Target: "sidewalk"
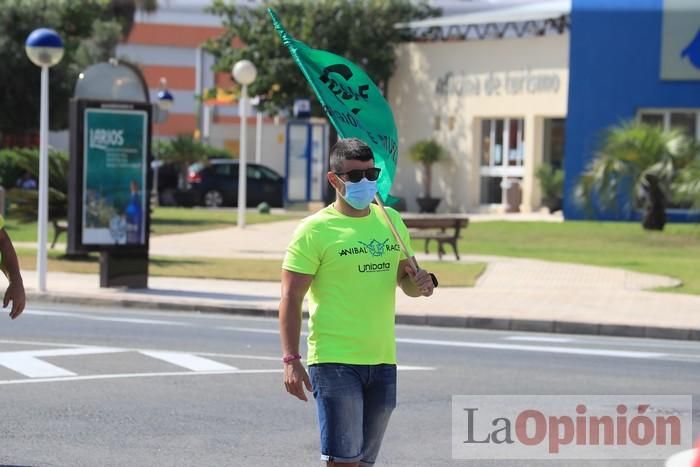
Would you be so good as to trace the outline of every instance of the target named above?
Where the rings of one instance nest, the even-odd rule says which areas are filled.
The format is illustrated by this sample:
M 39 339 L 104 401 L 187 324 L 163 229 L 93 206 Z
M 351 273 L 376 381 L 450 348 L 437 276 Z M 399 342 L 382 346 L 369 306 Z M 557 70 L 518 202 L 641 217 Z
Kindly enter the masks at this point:
M 678 281 L 670 278 L 607 268 L 523 259 L 481 256 L 463 256 L 462 262 L 487 262 L 487 269 L 474 288 L 438 288 L 431 298 L 410 298 L 397 291 L 397 322 L 402 323 L 512 330 L 659 337 L 700 340 L 700 296 L 654 292 L 645 289 L 676 286 Z M 222 312 L 276 316 L 281 286 L 276 282 L 260 282 L 150 277 L 148 290 L 100 289 L 98 276 L 52 272 L 48 274 L 48 293 L 43 295 L 35 291 L 36 277 L 33 271 L 27 271 L 24 278 L 32 301 L 79 303 L 215 312 Z M 205 257 L 282 258 L 287 243 L 298 221 L 251 225 L 242 230 L 236 227 L 195 233 L 151 237 L 151 255 Z M 418 254 L 418 261 L 437 258 Z

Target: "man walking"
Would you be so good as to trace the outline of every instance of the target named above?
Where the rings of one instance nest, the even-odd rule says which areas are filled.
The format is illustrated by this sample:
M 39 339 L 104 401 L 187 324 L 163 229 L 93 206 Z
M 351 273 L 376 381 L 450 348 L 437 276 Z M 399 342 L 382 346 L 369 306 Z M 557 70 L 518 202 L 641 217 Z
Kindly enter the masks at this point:
M 282 292 L 279 313 L 285 387 L 288 393 L 302 400 L 308 400 L 304 389 L 312 391 L 317 405 L 321 444 L 321 458 L 329 466 L 369 466 L 375 463 L 390 416 L 396 404 L 396 350 L 394 329 L 395 291 L 397 284 L 408 296 L 432 296 L 434 286 L 430 274 L 423 270 L 415 272 L 394 237 L 379 207 L 372 204 L 380 169 L 375 167 L 372 150 L 359 139 L 340 139 L 331 150 L 328 180 L 338 193 L 335 202 L 302 221 L 287 249 L 282 272 Z M 309 374 L 301 363 L 299 348 L 303 300 L 308 290 L 310 310 L 307 363 Z M 386 208 L 403 242 L 411 252 L 408 232 L 396 210 Z

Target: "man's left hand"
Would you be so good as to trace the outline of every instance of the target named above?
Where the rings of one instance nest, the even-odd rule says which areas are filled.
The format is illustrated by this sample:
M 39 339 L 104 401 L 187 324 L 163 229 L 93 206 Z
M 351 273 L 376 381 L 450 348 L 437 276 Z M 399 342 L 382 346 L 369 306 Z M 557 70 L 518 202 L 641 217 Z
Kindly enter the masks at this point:
M 8 306 L 10 301 L 12 302 L 12 307 L 10 312 L 10 316 L 14 321 L 24 310 L 26 303 L 25 290 L 22 281 L 12 281 L 9 285 L 4 296 L 3 305 L 4 308 Z
M 430 274 L 426 270 L 420 269 L 415 273 L 411 266 L 406 266 L 406 271 L 412 282 L 416 287 L 422 296 L 427 297 L 433 295 L 434 285 L 433 280 Z

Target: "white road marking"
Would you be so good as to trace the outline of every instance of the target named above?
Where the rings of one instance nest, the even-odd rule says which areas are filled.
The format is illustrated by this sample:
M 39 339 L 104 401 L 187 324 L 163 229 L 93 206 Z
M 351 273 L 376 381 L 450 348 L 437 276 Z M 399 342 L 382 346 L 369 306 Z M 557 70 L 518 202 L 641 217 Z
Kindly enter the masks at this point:
M 39 383 L 78 381 L 137 378 L 177 376 L 201 376 L 212 375 L 235 374 L 253 374 L 276 373 L 282 373 L 283 369 L 265 369 L 243 370 L 238 369 L 234 370 L 224 371 L 192 372 L 194 371 L 170 372 L 143 373 L 102 374 L 98 375 L 71 376 L 50 378 L 22 379 L 18 380 L 0 380 L 0 385 Z
M 422 345 L 449 346 L 456 347 L 475 348 L 500 350 L 567 354 L 638 359 L 663 359 L 670 356 L 664 353 L 599 349 L 580 348 L 574 347 L 546 346 L 534 346 L 511 344 L 485 343 L 421 339 L 401 338 L 396 338 L 397 342 Z
M 507 336 L 502 338 L 503 340 L 520 341 L 542 342 L 557 343 L 570 343 L 574 341 L 574 339 L 561 337 L 534 336 L 533 336 L 518 335 L 516 336 Z
M 71 376 L 76 374 L 63 368 L 57 366 L 38 359 L 37 357 L 50 357 L 99 354 L 121 352 L 123 351 L 120 349 L 95 347 L 83 347 L 79 348 L 51 349 L 20 351 L 0 352 L 0 365 L 30 378 L 42 378 L 64 376 Z
M 272 334 L 279 335 L 279 330 L 276 329 L 260 328 L 240 327 L 230 326 L 219 326 L 215 328 L 221 330 L 244 332 L 257 333 L 268 334 Z M 303 331 L 299 334 L 302 336 L 308 335 L 308 332 Z
M 234 367 L 212 360 L 191 354 L 181 352 L 159 351 L 138 351 L 143 355 L 160 360 L 197 372 L 211 372 L 234 371 L 239 369 Z
M 197 352 L 195 353 L 200 356 L 209 357 L 234 358 L 243 359 L 247 359 L 264 360 L 280 362 L 281 361 L 281 357 L 262 356 L 258 356 L 238 354 L 211 353 Z
M 46 346 L 67 347 L 83 349 L 84 348 L 97 348 L 88 344 L 73 344 L 58 342 L 35 341 L 17 340 L 10 340 L 0 339 L 0 344 L 26 345 L 41 346 Z M 274 356 L 262 356 L 239 354 L 216 353 L 206 352 L 188 352 L 190 353 L 206 357 L 221 357 L 230 358 L 253 359 L 277 361 L 280 361 L 281 357 Z M 113 349 L 125 352 L 131 351 L 135 352 L 146 351 L 151 351 L 155 352 L 168 351 L 161 349 L 155 349 L 133 348 L 126 347 L 124 348 L 113 348 Z M 103 349 L 107 347 L 99 347 Z
M 502 350 L 558 353 L 563 354 L 600 356 L 609 357 L 643 359 L 659 359 L 671 361 L 677 360 L 675 354 L 655 352 L 634 351 L 555 346 L 545 346 L 473 342 L 404 338 L 396 338 L 397 343 L 406 343 L 424 345 L 450 346 Z M 577 342 L 573 338 L 538 336 L 507 336 L 500 339 L 506 339 L 527 341 L 560 343 Z M 279 334 L 278 330 L 262 328 L 254 328 L 221 326 L 216 329 L 244 332 L 271 334 Z M 305 332 L 301 332 L 302 337 L 309 334 Z M 699 354 L 696 359 L 700 359 Z
M 82 344 L 77 344 L 58 342 L 34 341 L 20 340 L 16 340 L 0 339 L 0 344 L 11 344 L 26 345 L 43 346 L 47 346 L 66 347 L 81 348 L 90 347 L 90 345 Z
M 57 366 L 48 363 L 28 355 L 22 355 L 20 352 L 13 355 L 4 354 L 0 356 L 0 365 L 30 378 L 43 378 L 67 376 L 75 376 L 76 374 Z
M 35 310 L 27 310 L 25 313 L 32 315 L 61 317 L 110 322 L 120 322 L 136 324 L 167 325 L 165 326 L 192 326 L 191 323 L 175 321 L 150 319 L 97 316 L 88 314 L 53 311 Z
M 190 371 L 176 372 L 133 373 L 111 374 L 92 375 L 38 378 L 28 379 L 6 380 L 0 380 L 0 385 L 61 382 L 84 381 L 115 379 L 144 378 L 155 377 L 186 376 L 201 376 L 214 375 L 237 374 L 262 374 L 283 373 L 283 368 L 277 369 L 248 369 L 244 370 L 238 369 L 226 371 L 206 371 L 194 372 Z M 434 368 L 426 367 L 417 367 L 401 366 L 397 368 L 402 371 L 411 371 L 434 370 Z
M 237 327 L 229 326 L 217 326 L 216 329 L 223 330 L 233 331 L 248 332 L 254 333 L 273 334 L 279 334 L 279 330 L 274 329 L 258 328 Z
M 8 354 L 17 353 L 25 354 L 37 357 L 57 357 L 81 355 L 96 355 L 100 354 L 125 352 L 127 350 L 120 348 L 85 346 L 86 347 L 74 348 L 52 349 L 11 352 L 7 352 Z M 0 353 L 1 355 L 6 353 Z
M 433 371 L 437 369 L 435 367 L 415 366 L 401 365 L 397 365 L 397 370 L 400 371 Z
M 242 369 L 203 357 L 248 359 L 280 362 L 280 357 L 202 352 L 186 352 L 150 349 L 108 347 L 19 340 L 0 340 L 0 344 L 54 346 L 63 348 L 40 349 L 0 352 L 0 365 L 28 377 L 27 379 L 0 380 L 0 385 L 46 382 L 79 381 L 168 376 L 279 373 L 283 372 L 283 368 L 267 369 Z M 90 375 L 81 375 L 41 360 L 36 357 L 65 357 L 95 354 L 137 352 L 149 357 L 164 361 L 186 368 L 189 371 L 171 372 L 152 372 Z M 432 367 L 400 365 L 396 368 L 401 371 L 429 371 L 436 369 Z

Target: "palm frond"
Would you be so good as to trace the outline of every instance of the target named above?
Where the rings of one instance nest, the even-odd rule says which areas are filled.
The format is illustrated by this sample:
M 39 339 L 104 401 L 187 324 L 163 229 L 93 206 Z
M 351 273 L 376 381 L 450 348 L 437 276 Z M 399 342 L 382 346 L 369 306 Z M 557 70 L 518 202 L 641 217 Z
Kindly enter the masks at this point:
M 607 131 L 601 147 L 582 175 L 577 184 L 575 192 L 579 206 L 591 206 L 594 198 L 603 209 L 630 209 L 638 194 L 648 187 L 647 176 L 653 176 L 664 193 L 669 196 L 672 191 L 671 186 L 682 168 L 689 165 L 700 153 L 699 146 L 684 134 L 676 130 L 665 132 L 660 128 L 633 121 L 629 121 L 613 127 Z

